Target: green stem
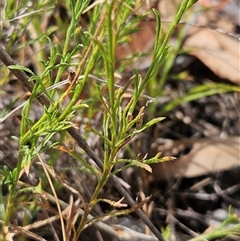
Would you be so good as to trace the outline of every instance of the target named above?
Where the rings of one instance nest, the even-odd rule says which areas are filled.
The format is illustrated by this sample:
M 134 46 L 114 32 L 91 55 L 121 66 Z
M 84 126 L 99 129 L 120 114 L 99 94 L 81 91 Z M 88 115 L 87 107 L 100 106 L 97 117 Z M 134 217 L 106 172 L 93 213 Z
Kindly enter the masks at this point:
M 58 117 L 58 121 L 62 120 L 72 111 L 72 107 L 75 105 L 78 100 L 81 93 L 84 85 L 88 78 L 88 76 L 94 67 L 95 59 L 96 61 L 96 56 L 98 55 L 99 47 L 96 45 L 94 49 L 92 54 L 85 71 L 83 79 L 79 82 L 77 84 L 74 90 L 73 96 L 72 96 L 71 100 L 67 106 L 63 111 L 61 115 Z
M 9 198 L 7 203 L 5 221 L 5 226 L 8 226 L 14 209 L 15 193 L 17 184 L 19 180 L 21 171 L 23 167 L 22 164 L 24 156 L 22 150 L 20 150 L 18 160 L 17 162 L 16 173 L 14 173 L 14 178 L 11 189 L 10 188 Z M 25 105 L 25 106 L 23 110 L 21 127 L 20 132 L 20 136 L 23 136 L 26 131 L 27 126 L 27 122 L 26 120 L 29 115 L 31 104 L 34 98 L 34 95 L 31 95 L 29 99 L 29 104 Z M 20 139 L 20 147 L 21 147 L 26 144 L 25 143 L 22 139 L 21 137 Z M 33 89 L 35 90 L 38 88 L 37 87 Z
M 165 58 L 168 51 L 168 49 L 167 45 L 173 33 L 173 32 L 180 21 L 182 16 L 186 12 L 189 7 L 193 5 L 196 1 L 197 0 L 184 0 L 184 1 L 181 5 L 174 20 L 170 26 L 170 27 L 162 43 L 159 48 L 156 44 L 154 50 L 154 55 L 152 63 L 149 68 L 143 81 L 139 88 L 139 90 L 136 97 L 134 101 L 134 107 L 136 104 L 136 102 L 139 98 L 145 87 L 149 81 L 157 72 L 162 62 Z M 160 18 L 159 14 L 155 11 L 156 17 L 158 21 L 157 21 L 159 25 L 158 26 L 157 32 L 159 35 L 160 31 Z M 156 36 L 156 43 L 159 43 L 159 36 Z
M 204 234 L 189 240 L 190 241 L 194 241 L 211 240 L 216 239 L 228 236 L 229 235 L 235 235 L 239 237 L 240 235 L 240 224 L 238 224 L 231 228 L 221 229 L 220 230 L 218 229 L 210 233 Z
M 88 205 L 87 206 L 82 217 L 79 225 L 76 232 L 76 240 L 78 240 L 80 235 L 84 228 L 84 226 L 87 220 L 88 215 L 89 215 L 92 210 L 92 209 L 96 203 L 99 195 L 102 190 L 103 187 L 106 183 L 109 177 L 109 174 L 111 169 L 108 169 L 103 172 L 103 175 L 100 181 L 99 181 L 95 190 Z
M 108 33 L 107 31 L 108 37 L 108 45 L 107 45 L 109 57 L 106 66 L 106 70 L 107 80 L 109 92 L 110 101 L 111 117 L 112 121 L 111 122 L 111 130 L 112 130 L 111 134 L 112 138 L 111 139 L 113 147 L 115 145 L 116 129 L 116 115 L 115 96 L 114 75 L 115 59 L 115 55 L 116 39 L 115 30 L 116 32 L 114 20 L 112 20 L 113 14 L 113 9 L 115 4 L 114 0 L 110 5 L 106 2 L 107 14 L 107 27 Z
M 176 42 L 172 48 L 171 53 L 168 57 L 168 58 L 164 66 L 159 83 L 158 82 L 160 93 L 158 94 L 161 94 L 163 88 L 166 82 L 168 74 L 169 75 L 170 68 L 172 67 L 177 55 L 179 52 L 182 45 L 182 42 L 185 35 L 186 29 L 186 27 L 182 29 L 179 34 Z
M 69 50 L 70 43 L 72 39 L 73 34 L 75 30 L 76 24 L 78 21 L 78 19 L 81 15 L 84 9 L 85 9 L 89 2 L 89 0 L 84 0 L 86 1 L 81 0 L 77 0 L 77 2 L 70 0 L 71 11 L 72 15 L 70 24 L 67 30 L 65 43 L 64 44 L 62 56 L 64 56 L 64 58 L 61 58 L 61 60 L 60 64 L 64 64 L 68 58 L 67 54 Z M 64 66 L 60 68 L 57 74 L 55 81 L 55 83 L 58 83 L 60 80 L 62 75 L 65 70 L 65 68 Z
M 12 186 L 9 193 L 9 198 L 7 203 L 5 219 L 4 224 L 6 227 L 9 226 L 10 220 L 12 216 L 14 209 L 15 209 L 14 204 L 15 199 L 16 195 L 15 196 L 16 191 L 16 187 L 19 179 L 20 173 L 22 169 L 22 167 L 23 153 L 21 152 L 20 151 L 19 156 L 16 169 L 16 174 L 13 181 Z

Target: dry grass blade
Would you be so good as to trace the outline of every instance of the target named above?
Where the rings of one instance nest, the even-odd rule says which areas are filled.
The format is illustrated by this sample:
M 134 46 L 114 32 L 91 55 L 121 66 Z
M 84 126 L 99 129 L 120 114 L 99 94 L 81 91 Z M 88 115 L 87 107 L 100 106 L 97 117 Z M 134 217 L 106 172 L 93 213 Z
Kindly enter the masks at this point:
M 23 228 L 18 226 L 13 226 L 14 230 L 18 231 L 18 232 L 26 235 L 26 236 L 31 238 L 35 240 L 42 241 L 47 241 L 47 240 L 38 235 Z
M 62 236 L 64 241 L 68 241 L 66 239 L 66 233 L 65 229 L 64 220 L 62 214 L 61 208 L 59 203 L 56 191 L 54 187 L 53 183 L 49 174 L 49 170 L 47 170 L 41 157 L 37 151 L 36 149 L 36 151 L 37 155 L 41 163 L 45 173 L 50 186 L 54 196 L 56 200 L 56 204 L 58 209 L 60 219 L 62 228 Z
M 81 201 L 83 206 L 85 206 L 86 205 L 83 197 L 79 192 L 80 191 L 78 191 L 69 185 L 56 174 L 53 168 L 46 164 L 41 162 L 41 163 L 38 164 L 44 165 L 45 168 L 52 177 L 60 183 L 72 193 L 76 195 Z

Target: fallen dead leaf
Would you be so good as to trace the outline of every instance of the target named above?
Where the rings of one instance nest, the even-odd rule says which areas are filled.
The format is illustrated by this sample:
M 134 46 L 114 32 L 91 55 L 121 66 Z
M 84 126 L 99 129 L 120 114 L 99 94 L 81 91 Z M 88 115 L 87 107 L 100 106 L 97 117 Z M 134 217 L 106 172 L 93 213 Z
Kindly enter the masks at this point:
M 230 169 L 235 166 L 240 166 L 240 136 L 233 136 L 224 140 L 218 139 L 214 139 L 204 138 L 197 140 L 193 141 L 193 146 L 190 152 L 186 155 L 174 161 L 152 165 L 153 175 L 154 181 L 161 179 L 164 179 L 172 177 L 177 177 L 181 176 L 190 178 L 215 172 Z
M 206 28 L 202 28 L 194 26 L 190 30 L 187 38 L 183 46 L 185 48 L 190 50 L 189 54 L 193 55 L 203 62 L 208 68 L 221 78 L 226 79 L 240 86 L 240 64 L 239 60 L 240 50 L 239 40 L 236 38 L 225 33 L 223 33 Z

